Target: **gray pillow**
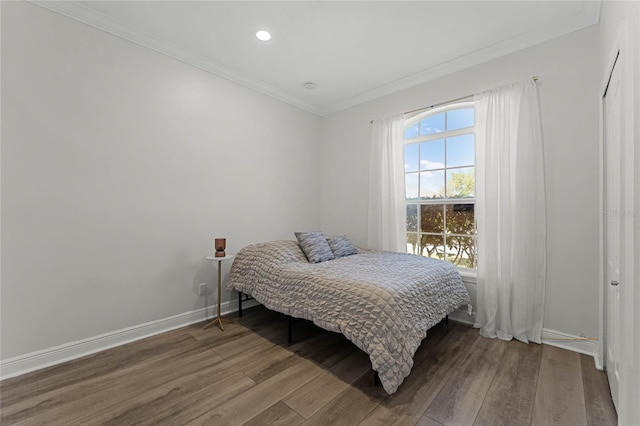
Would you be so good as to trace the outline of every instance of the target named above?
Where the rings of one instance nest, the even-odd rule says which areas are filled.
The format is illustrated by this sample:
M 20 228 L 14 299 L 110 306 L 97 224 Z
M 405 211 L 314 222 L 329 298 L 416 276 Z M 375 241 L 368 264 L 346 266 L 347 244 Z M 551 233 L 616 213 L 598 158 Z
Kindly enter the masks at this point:
M 344 234 L 340 236 L 330 237 L 327 240 L 328 244 L 332 251 L 335 258 L 338 258 L 351 255 L 359 253 L 357 249 Z
M 333 259 L 335 258 L 332 251 L 328 244 L 326 239 L 322 232 L 295 232 L 295 235 L 302 250 L 310 263 L 317 263 Z

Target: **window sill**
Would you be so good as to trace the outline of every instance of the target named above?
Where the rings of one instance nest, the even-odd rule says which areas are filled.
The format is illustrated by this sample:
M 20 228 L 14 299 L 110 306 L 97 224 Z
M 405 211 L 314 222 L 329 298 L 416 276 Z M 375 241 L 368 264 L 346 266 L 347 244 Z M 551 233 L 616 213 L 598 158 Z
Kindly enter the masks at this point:
M 463 280 L 463 282 L 472 284 L 476 284 L 477 276 L 477 271 L 473 269 L 463 268 L 458 268 L 458 270 Z

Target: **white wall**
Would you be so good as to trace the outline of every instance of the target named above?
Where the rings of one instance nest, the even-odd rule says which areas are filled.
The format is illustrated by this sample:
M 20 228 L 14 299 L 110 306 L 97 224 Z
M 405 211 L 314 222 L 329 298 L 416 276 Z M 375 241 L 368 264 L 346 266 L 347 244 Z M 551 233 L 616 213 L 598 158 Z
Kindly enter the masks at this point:
M 358 244 L 366 245 L 366 226 L 370 120 L 463 96 L 539 74 L 545 144 L 548 202 L 548 278 L 544 328 L 576 335 L 597 336 L 598 273 L 598 102 L 602 65 L 601 53 L 593 46 L 606 45 L 606 34 L 592 27 L 321 119 L 243 87 L 28 3 L 1 2 L 2 18 L 1 243 L 0 358 L 9 358 L 205 307 L 204 297 L 196 295 L 198 283 L 207 282 L 212 291 L 216 272 L 203 258 L 212 251 L 213 237 L 227 236 L 229 253 L 255 241 L 292 237 L 294 229 L 317 229 L 349 235 Z M 603 16 L 625 16 L 628 7 L 603 4 Z
M 274 239 L 292 239 L 294 230 L 319 229 L 319 167 L 314 159 L 319 156 L 319 118 L 228 81 L 34 5 L 21 2 L 2 2 L 2 131 L 1 182 L 2 186 L 1 359 L 5 359 L 205 307 L 205 298 L 197 294 L 198 283 L 206 281 L 213 292 L 217 272 L 204 258 L 213 252 L 213 237 L 227 237 L 229 254 L 250 243 Z
M 381 98 L 323 118 L 323 152 L 322 227 L 325 231 L 347 233 L 357 244 L 366 244 L 369 142 L 371 120 L 472 94 L 538 74 L 544 136 L 548 222 L 548 269 L 544 328 L 570 334 L 596 337 L 598 332 L 598 121 L 598 91 L 601 63 L 596 47 L 599 41 L 597 27 L 592 27 L 568 35 L 392 95 Z

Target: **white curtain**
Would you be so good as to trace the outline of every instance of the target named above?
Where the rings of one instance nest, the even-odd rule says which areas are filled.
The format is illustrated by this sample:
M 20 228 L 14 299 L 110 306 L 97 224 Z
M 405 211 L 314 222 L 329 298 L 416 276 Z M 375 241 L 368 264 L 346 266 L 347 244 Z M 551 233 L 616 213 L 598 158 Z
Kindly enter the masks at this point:
M 368 248 L 400 252 L 406 252 L 406 216 L 404 178 L 404 118 L 401 114 L 372 122 L 372 131 L 369 176 L 368 242 Z
M 475 96 L 476 120 L 477 189 L 476 214 L 478 237 L 477 314 L 475 325 L 485 337 L 540 343 L 542 332 L 546 267 L 546 238 L 545 189 L 542 135 L 536 84 L 531 80 L 487 91 Z

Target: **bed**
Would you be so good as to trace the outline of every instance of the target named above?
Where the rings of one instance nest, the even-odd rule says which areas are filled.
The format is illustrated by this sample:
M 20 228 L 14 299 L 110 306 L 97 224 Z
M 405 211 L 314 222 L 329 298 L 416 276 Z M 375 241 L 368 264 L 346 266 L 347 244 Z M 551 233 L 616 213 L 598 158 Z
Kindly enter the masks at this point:
M 234 259 L 227 282 L 227 288 L 249 295 L 267 308 L 293 317 L 309 320 L 324 329 L 341 333 L 358 347 L 369 355 L 373 370 L 377 372 L 380 382 L 387 393 L 392 394 L 409 374 L 413 365 L 413 356 L 429 329 L 459 307 L 469 302 L 469 295 L 455 266 L 450 263 L 415 255 L 358 249 L 358 253 L 316 263 L 309 261 L 297 241 L 282 240 L 251 245 L 240 250 Z

